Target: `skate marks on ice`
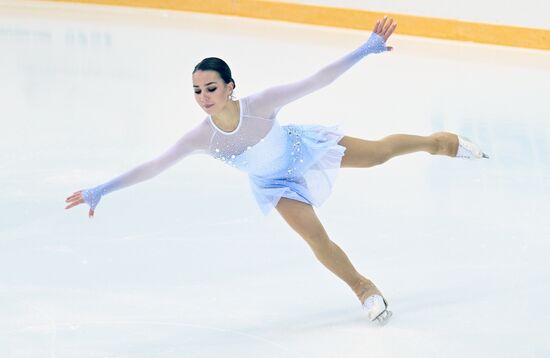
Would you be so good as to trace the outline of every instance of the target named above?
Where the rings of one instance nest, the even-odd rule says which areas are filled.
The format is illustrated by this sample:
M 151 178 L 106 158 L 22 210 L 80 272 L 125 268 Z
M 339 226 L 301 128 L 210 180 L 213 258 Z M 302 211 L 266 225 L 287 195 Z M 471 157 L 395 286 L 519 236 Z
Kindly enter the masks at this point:
M 39 356 L 46 352 L 52 357 L 69 354 L 83 358 L 100 357 L 191 357 L 231 356 L 240 357 L 274 357 L 295 358 L 310 357 L 260 335 L 235 329 L 200 324 L 150 319 L 143 319 L 68 321 L 60 321 L 50 318 L 48 323 L 24 326 L 19 329 L 3 332 L 1 336 L 9 336 L 11 345 L 8 349 L 11 354 L 26 356 Z M 32 341 L 32 345 L 27 344 Z
M 420 290 L 414 293 L 393 295 L 391 296 L 394 303 L 391 308 L 392 312 L 388 318 L 390 323 L 401 327 L 406 326 L 418 326 L 420 322 L 432 322 L 435 320 L 439 321 L 443 324 L 449 324 L 449 320 L 454 321 L 456 313 L 461 311 L 470 312 L 473 306 L 477 311 L 466 317 L 462 317 L 461 320 L 466 320 L 471 318 L 472 322 L 478 319 L 490 308 L 491 299 L 500 294 L 497 292 L 480 291 L 472 292 L 466 287 L 457 287 L 450 292 L 444 289 L 438 290 L 434 289 L 428 290 Z

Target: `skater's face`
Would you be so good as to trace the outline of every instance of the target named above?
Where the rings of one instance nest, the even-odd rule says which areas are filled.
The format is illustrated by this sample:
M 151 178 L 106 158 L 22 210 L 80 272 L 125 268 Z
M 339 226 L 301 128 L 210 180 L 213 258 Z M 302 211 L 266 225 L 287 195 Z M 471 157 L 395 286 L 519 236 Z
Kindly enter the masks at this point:
M 233 91 L 234 87 L 233 83 L 226 84 L 216 71 L 209 70 L 203 71 L 200 70 L 193 73 L 193 84 L 195 100 L 208 115 L 215 115 L 221 111 L 229 100 L 229 97 Z

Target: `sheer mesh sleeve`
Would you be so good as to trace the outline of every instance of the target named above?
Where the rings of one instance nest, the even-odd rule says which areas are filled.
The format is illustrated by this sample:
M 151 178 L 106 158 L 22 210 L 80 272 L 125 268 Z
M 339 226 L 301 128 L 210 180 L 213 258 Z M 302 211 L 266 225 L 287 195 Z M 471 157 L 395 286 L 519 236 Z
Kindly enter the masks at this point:
M 182 159 L 189 155 L 197 153 L 206 153 L 209 145 L 209 141 L 212 134 L 212 130 L 206 119 L 203 122 L 182 136 L 178 141 L 159 156 L 138 166 L 123 174 L 118 176 L 107 182 L 95 187 L 83 190 L 82 193 L 85 202 L 94 210 L 103 196 L 113 191 L 117 190 L 145 181 L 154 177 L 175 164 Z
M 349 69 L 361 59 L 371 53 L 378 53 L 386 51 L 384 39 L 376 33 L 372 33 L 367 42 L 348 54 L 321 69 L 312 75 L 302 80 L 269 88 L 250 97 L 254 105 L 255 109 L 260 113 L 266 114 L 276 112 L 283 106 L 302 97 L 330 84 Z

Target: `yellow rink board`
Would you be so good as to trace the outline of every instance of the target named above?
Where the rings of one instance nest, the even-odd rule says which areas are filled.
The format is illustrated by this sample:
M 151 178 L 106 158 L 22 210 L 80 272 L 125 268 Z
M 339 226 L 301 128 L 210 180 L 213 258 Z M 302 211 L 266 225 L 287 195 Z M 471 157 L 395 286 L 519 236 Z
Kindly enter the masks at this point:
M 390 13 L 385 13 L 362 10 L 269 1 L 249 0 L 215 1 L 210 0 L 44 0 L 49 1 L 149 8 L 214 14 L 273 20 L 316 25 L 363 30 L 371 30 L 374 23 L 377 19 L 385 15 L 392 17 L 398 21 L 398 34 L 451 40 L 468 41 L 480 43 L 537 49 L 550 50 L 550 30 L 490 24 Z

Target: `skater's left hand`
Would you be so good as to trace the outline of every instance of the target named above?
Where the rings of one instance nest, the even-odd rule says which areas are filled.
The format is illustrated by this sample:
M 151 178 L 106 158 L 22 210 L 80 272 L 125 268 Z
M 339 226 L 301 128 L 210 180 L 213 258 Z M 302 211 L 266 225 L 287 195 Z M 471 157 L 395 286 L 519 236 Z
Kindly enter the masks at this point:
M 387 23 L 387 16 L 386 16 L 382 19 L 377 21 L 373 30 L 373 33 L 375 33 L 383 38 L 384 42 L 388 42 L 387 41 L 394 31 L 397 25 L 397 22 L 393 23 L 393 19 L 391 17 Z M 385 48 L 388 51 L 392 51 L 393 47 L 389 46 Z

